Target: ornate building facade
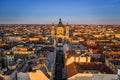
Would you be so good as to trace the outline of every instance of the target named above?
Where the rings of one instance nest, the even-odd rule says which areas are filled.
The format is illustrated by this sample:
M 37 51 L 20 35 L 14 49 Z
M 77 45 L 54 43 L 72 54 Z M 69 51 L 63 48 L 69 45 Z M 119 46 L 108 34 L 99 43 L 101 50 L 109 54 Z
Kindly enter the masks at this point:
M 53 23 L 52 27 L 51 36 L 56 39 L 62 38 L 60 39 L 64 40 L 68 40 L 69 38 L 69 32 L 70 30 L 68 24 L 64 26 L 62 23 L 62 20 L 60 18 L 59 21 L 58 25 L 55 26 Z

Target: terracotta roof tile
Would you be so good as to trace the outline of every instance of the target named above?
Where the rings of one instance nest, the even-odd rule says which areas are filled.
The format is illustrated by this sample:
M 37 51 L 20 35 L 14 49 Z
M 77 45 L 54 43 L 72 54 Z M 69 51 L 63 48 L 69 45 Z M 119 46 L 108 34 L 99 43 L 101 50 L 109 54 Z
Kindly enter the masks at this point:
M 101 63 L 102 62 L 96 63 L 74 63 L 76 62 L 72 63 L 66 67 L 67 73 L 67 77 L 71 77 L 76 74 L 79 73 L 83 73 L 85 69 L 86 70 L 96 70 L 102 73 L 106 73 L 111 74 L 113 73 L 106 65 Z

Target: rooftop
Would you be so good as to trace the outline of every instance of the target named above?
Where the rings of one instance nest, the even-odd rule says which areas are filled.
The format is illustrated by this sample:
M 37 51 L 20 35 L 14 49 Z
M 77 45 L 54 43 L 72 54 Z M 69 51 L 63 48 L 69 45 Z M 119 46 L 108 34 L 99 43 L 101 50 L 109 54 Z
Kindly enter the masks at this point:
M 109 60 L 112 64 L 116 65 L 120 65 L 120 60 Z
M 106 66 L 106 65 L 99 62 L 100 63 L 83 63 L 85 64 L 81 63 L 74 63 L 76 62 L 72 63 L 71 64 L 67 66 L 66 71 L 67 69 L 67 76 L 70 77 L 71 77 L 79 73 L 84 73 L 86 71 L 94 71 L 92 72 L 96 71 L 103 74 L 105 73 L 110 74 L 114 73 Z

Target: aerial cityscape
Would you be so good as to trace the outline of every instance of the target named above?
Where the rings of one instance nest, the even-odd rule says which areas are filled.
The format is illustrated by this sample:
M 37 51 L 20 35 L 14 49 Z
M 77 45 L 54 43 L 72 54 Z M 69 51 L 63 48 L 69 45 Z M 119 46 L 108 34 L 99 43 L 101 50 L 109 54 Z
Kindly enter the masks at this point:
M 0 3 L 0 80 L 120 80 L 120 4 L 119 6 L 120 0 L 1 0 Z

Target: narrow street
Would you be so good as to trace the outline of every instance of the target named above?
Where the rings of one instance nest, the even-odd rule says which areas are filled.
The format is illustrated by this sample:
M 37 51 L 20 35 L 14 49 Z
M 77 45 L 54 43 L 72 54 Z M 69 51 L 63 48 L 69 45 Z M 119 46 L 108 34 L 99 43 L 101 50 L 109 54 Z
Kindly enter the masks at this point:
M 66 80 L 66 77 L 63 76 L 65 75 L 64 71 L 65 73 L 64 68 L 65 68 L 64 61 L 64 55 L 63 51 L 57 51 L 56 54 L 56 58 L 55 71 L 55 75 L 54 80 Z
M 57 46 L 56 49 L 57 47 L 56 52 L 56 56 L 55 67 L 54 76 L 54 80 L 66 80 L 66 76 L 65 65 L 65 60 L 64 62 L 65 58 L 65 55 L 63 49 L 63 45 L 61 46 Z

